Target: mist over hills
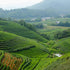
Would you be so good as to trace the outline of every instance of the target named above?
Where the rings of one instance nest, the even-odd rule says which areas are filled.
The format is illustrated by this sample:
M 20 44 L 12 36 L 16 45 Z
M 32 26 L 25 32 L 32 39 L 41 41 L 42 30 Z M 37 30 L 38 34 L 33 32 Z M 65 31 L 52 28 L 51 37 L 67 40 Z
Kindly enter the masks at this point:
M 25 8 L 16 9 L 8 10 L 4 10 L 0 8 L 0 18 L 10 18 L 8 17 L 15 19 L 19 19 L 30 18 L 39 17 L 37 18 L 42 17 L 53 17 L 63 15 L 69 15 L 70 13 L 70 7 L 69 9 L 70 5 L 70 3 L 69 5 L 70 1 L 68 0 L 43 0 L 43 1 L 35 5 Z
M 32 9 L 43 9 L 54 8 L 58 8 L 56 7 L 61 8 L 66 8 L 64 9 L 69 8 L 70 4 L 69 5 L 70 1 L 68 0 L 43 0 L 43 1 L 37 4 L 30 7 Z
M 70 12 L 69 8 L 70 10 L 69 6 L 70 8 L 70 0 L 43 0 L 43 1 L 37 4 L 30 7 L 28 8 L 33 9 L 40 9 L 53 10 L 51 11 L 55 10 L 54 11 L 62 14 L 65 13 L 63 14 L 68 13 Z
M 57 16 L 57 14 L 53 12 L 48 10 L 49 11 L 44 10 L 40 10 L 32 9 L 24 8 L 19 9 L 7 10 L 0 9 L 0 18 L 6 18 L 19 19 L 30 18 L 39 17 L 37 18 L 41 17 L 45 17 L 48 16 L 46 17 L 53 16 Z

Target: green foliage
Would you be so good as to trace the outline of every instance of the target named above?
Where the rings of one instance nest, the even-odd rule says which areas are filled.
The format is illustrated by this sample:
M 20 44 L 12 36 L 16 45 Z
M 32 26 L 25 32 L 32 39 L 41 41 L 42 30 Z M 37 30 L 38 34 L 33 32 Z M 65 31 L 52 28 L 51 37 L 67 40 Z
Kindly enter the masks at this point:
M 55 33 L 54 37 L 55 39 L 59 39 L 63 38 L 70 37 L 70 29 L 66 30 L 65 30 L 61 32 L 61 31 Z
M 70 27 L 70 23 L 68 22 L 62 23 L 64 22 L 61 22 L 58 24 L 55 25 L 58 26 Z
M 3 18 L 8 18 L 9 21 L 11 17 L 11 19 L 17 19 L 30 18 L 39 17 L 37 18 L 42 17 L 51 16 L 55 16 L 55 15 L 54 11 L 52 15 L 52 11 L 48 10 L 50 11 L 44 10 L 40 10 L 38 9 L 36 10 L 24 8 L 22 8 L 20 9 L 8 10 L 6 10 L 0 9 L 0 17 Z M 39 21 L 38 19 L 37 21 Z M 56 13 L 56 15 L 57 15 L 57 14 Z
M 5 70 L 6 69 L 6 65 L 5 64 L 2 70 Z
M 43 29 L 44 27 L 45 26 L 41 23 L 34 26 L 37 28 Z
M 49 65 L 57 59 L 51 58 L 41 58 L 41 59 L 39 63 L 35 69 L 36 70 L 43 70 Z
M 1 61 L 4 56 L 4 51 L 1 51 L 0 49 L 0 63 Z
M 36 32 L 35 26 L 25 22 L 24 20 L 20 20 L 18 23 L 21 25 L 23 25 L 27 28 L 31 30 Z
M 4 51 L 0 50 L 0 70 L 10 70 L 9 65 L 8 67 L 5 65 L 1 63 L 3 62 L 1 62 L 4 56 Z
M 42 29 L 38 29 L 38 31 L 40 34 L 40 35 L 49 40 L 54 40 L 63 38 L 70 37 L 70 27 L 69 29 L 65 27 L 59 27 L 55 26 L 57 27 L 53 26 L 49 26 L 46 28 Z
M 12 33 L 25 37 L 38 40 L 39 41 L 46 42 L 48 41 L 37 33 L 32 30 L 33 28 L 32 26 L 32 29 L 30 29 L 31 25 L 26 24 L 25 26 L 19 25 L 22 23 L 19 24 L 14 22 L 6 21 L 0 21 L 0 25 L 2 30 L 8 32 Z M 23 23 L 24 23 L 24 22 L 23 21 Z
M 40 30 L 42 30 L 41 33 L 38 31 L 36 31 L 40 33 L 39 34 L 34 31 L 34 29 L 33 25 L 29 24 L 22 20 L 16 23 L 16 22 L 1 20 L 0 19 L 0 69 L 0 70 L 4 69 L 2 70 L 10 70 L 10 68 L 5 65 L 2 64 L 1 61 L 4 56 L 4 52 L 5 50 L 10 53 L 14 56 L 18 58 L 20 58 L 21 56 L 22 62 L 22 63 L 19 68 L 18 70 L 59 70 L 57 69 L 63 70 L 65 69 L 66 70 L 70 69 L 70 46 L 69 48 L 70 44 L 70 29 L 63 27 L 47 26 L 47 30 L 45 25 L 44 25 L 45 27 Z M 60 57 L 55 57 L 54 53 L 55 54 L 57 53 L 61 53 L 62 55 L 62 57 L 58 58 Z M 14 61 L 15 65 L 17 62 L 15 59 Z M 47 39 L 49 40 L 48 43 L 46 39 Z M 61 32 L 58 31 L 62 30 L 61 31 Z M 50 40 L 51 38 L 53 40 Z M 1 49 L 2 50 L 4 50 L 2 52 Z M 12 56 L 11 59 L 12 61 Z M 64 53 L 64 57 L 63 55 Z
M 3 67 L 3 64 L 0 64 L 0 69 L 4 68 Z
M 9 65 L 6 69 L 6 70 L 10 70 L 10 69 Z
M 70 70 L 70 53 L 67 54 L 57 59 L 53 62 L 45 69 L 43 70 L 60 70 L 58 69 L 63 70 Z
M 36 56 L 40 57 L 40 55 L 46 55 L 44 54 L 48 52 L 48 51 L 44 45 L 43 47 L 40 43 L 36 43 L 38 42 L 31 39 L 25 38 L 26 37 L 17 36 L 17 35 L 6 32 L 4 32 L 0 31 L 0 49 L 2 50 L 6 50 L 6 51 L 19 53 L 27 56 L 34 57 L 38 57 Z M 19 46 L 20 46 L 20 47 L 19 48 Z M 45 52 L 45 50 L 46 50 L 46 51 Z
M 60 53 L 65 54 L 65 53 L 69 53 L 70 51 L 70 37 L 62 39 L 61 39 L 57 41 L 55 45 L 52 47 L 55 49 Z
M 39 62 L 40 62 L 40 58 L 31 58 L 31 62 L 30 65 L 24 70 L 31 70 L 35 69 Z

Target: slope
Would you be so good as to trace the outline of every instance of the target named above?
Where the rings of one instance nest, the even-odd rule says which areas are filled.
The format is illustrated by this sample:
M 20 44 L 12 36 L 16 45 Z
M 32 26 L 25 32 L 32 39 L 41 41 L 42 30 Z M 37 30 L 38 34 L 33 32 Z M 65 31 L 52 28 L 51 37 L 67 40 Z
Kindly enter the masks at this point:
M 4 31 L 12 33 L 25 37 L 33 39 L 44 42 L 47 42 L 47 40 L 35 32 L 29 29 L 23 25 L 21 25 L 17 23 L 10 21 L 2 21 L 1 19 L 0 24 L 0 32 L 1 30 Z
M 45 69 L 43 70 L 70 70 L 70 53 L 67 54 L 59 58 L 54 62 L 52 63 Z
M 21 8 L 19 9 L 7 10 L 0 9 L 0 18 L 5 18 L 9 19 L 9 17 L 14 20 L 14 19 L 18 19 L 16 20 L 21 19 L 26 19 L 38 17 L 38 18 L 43 17 L 44 17 L 48 16 L 53 15 L 54 17 L 55 13 L 53 14 L 52 12 L 52 15 L 50 10 L 50 14 L 48 10 L 48 12 L 44 10 L 38 10 L 40 9 L 37 10 L 25 8 Z
M 10 52 L 15 52 L 16 55 L 16 53 L 20 54 L 30 57 L 42 57 L 46 55 L 47 56 L 48 55 L 48 51 L 45 46 L 44 46 L 39 43 L 36 42 L 38 41 L 34 41 L 34 40 L 23 37 L 10 33 L 6 32 L 0 31 L 0 50 L 4 50 Z
M 21 70 L 23 64 L 24 66 L 26 64 L 26 60 L 30 58 L 28 58 L 26 57 L 21 55 L 13 54 L 0 50 L 0 70 Z
M 46 9 L 47 11 L 50 10 L 48 11 L 53 11 L 57 13 L 63 14 L 66 13 L 66 14 L 70 12 L 69 8 L 70 4 L 69 5 L 70 1 L 68 0 L 43 0 L 41 3 L 34 5 L 28 8 L 33 9 Z
M 66 38 L 64 38 L 57 41 L 56 40 L 56 44 L 52 47 L 55 49 L 60 53 L 65 54 L 70 52 L 70 37 Z

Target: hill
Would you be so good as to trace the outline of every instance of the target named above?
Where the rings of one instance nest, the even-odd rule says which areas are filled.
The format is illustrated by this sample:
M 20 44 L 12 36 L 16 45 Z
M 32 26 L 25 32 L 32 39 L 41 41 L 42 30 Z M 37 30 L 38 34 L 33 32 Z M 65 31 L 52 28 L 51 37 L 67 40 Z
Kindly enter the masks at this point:
M 56 14 L 54 13 L 50 14 L 52 13 L 48 11 L 47 13 L 45 10 L 36 10 L 25 8 L 21 8 L 19 9 L 7 10 L 0 9 L 0 18 L 7 18 L 7 19 L 11 18 L 12 20 L 17 19 L 25 19 L 39 17 L 37 18 L 41 17 L 52 16 L 50 15 L 54 16 Z
M 4 19 L 0 19 L 0 70 L 60 70 L 58 69 L 62 70 L 66 70 L 70 69 L 70 46 L 69 48 L 70 42 L 70 29 L 67 28 L 69 27 L 64 27 L 52 26 L 48 26 L 47 29 L 45 28 L 46 31 L 43 30 L 45 29 L 42 29 L 42 33 L 48 34 L 46 33 L 47 31 L 50 32 L 54 32 L 54 30 L 56 34 L 55 35 L 56 39 L 52 40 L 54 39 L 50 39 L 49 40 L 45 39 L 45 35 L 42 35 L 41 37 L 40 33 L 37 32 L 39 31 L 35 31 L 39 29 L 35 29 L 32 25 L 25 22 L 23 20 L 19 21 L 8 21 Z M 54 54 L 58 54 L 56 53 L 63 55 L 60 57 L 59 57 Z M 52 35 L 55 33 L 51 33 L 51 37 L 52 38 L 54 37 Z M 60 31 L 61 29 L 61 32 L 59 32 L 58 33 L 58 28 L 59 30 Z M 48 35 L 49 37 L 50 35 L 50 34 Z
M 65 54 L 70 52 L 70 46 L 69 48 L 70 43 L 69 40 L 70 42 L 70 37 L 66 38 L 64 38 L 57 41 L 56 40 L 56 44 L 52 47 L 55 49 L 60 53 Z
M 69 5 L 70 1 L 68 0 L 57 0 L 59 1 L 53 0 L 43 0 L 42 2 L 37 4 L 30 7 L 17 9 L 7 10 L 2 10 L 4 9 L 0 8 L 0 18 L 7 18 L 18 19 L 22 19 L 26 18 L 24 19 L 31 18 L 35 18 L 38 17 L 36 18 L 45 17 L 55 17 L 62 16 L 66 16 L 70 14 L 70 8 L 69 10 L 70 3 Z
M 23 25 L 20 24 L 22 23 L 18 23 L 10 21 L 2 21 L 1 19 L 0 24 L 0 31 L 4 31 L 12 33 L 25 37 L 33 39 L 44 42 L 46 42 L 48 41 L 37 33 L 32 30 L 31 30 L 25 26 Z M 24 23 L 24 22 L 23 21 L 23 23 Z
M 22 62 L 20 65 L 19 69 L 18 70 L 25 69 L 23 70 L 28 70 L 29 68 L 29 70 L 37 68 L 36 67 L 39 63 L 41 58 L 45 58 L 46 60 L 46 56 L 47 58 L 49 54 L 50 56 L 49 51 L 44 45 L 43 45 L 32 39 L 27 38 L 23 37 L 10 33 L 2 31 L 0 31 L 0 50 L 4 50 L 6 52 L 4 53 L 3 54 L 4 57 L 2 58 L 2 62 L 1 66 L 2 64 L 5 65 L 5 64 L 8 65 L 11 69 L 12 70 L 15 70 L 13 69 L 11 68 L 14 68 L 10 66 L 13 65 L 15 65 L 11 62 L 12 61 L 14 61 L 14 63 L 16 62 L 17 64 L 15 66 L 15 67 L 18 68 L 18 67 L 16 67 L 18 65 L 18 63 L 16 61 L 16 60 L 19 60 L 19 57 L 24 60 Z M 6 61 L 9 60 L 10 60 L 10 61 Z M 9 62 L 10 64 L 7 63 Z M 12 53 L 12 57 L 11 55 Z M 16 69 L 15 69 L 16 70 L 18 69 Z
M 61 14 L 66 14 L 70 12 L 69 8 L 70 4 L 69 5 L 70 1 L 68 0 L 57 0 L 59 1 L 53 0 L 43 0 L 41 3 L 34 5 L 28 8 L 33 9 L 46 9 L 48 12 L 48 10 L 54 12 Z
M 13 34 L 6 32 L 4 32 L 0 31 L 0 50 L 4 50 L 9 52 L 13 52 L 27 56 L 32 57 L 40 57 L 41 56 L 42 58 L 42 55 L 48 55 L 48 51 L 45 46 L 44 46 L 39 43 L 36 42 L 38 41 L 34 41 L 34 40 L 23 37 Z
M 18 70 L 18 69 L 20 66 L 23 60 L 19 57 L 19 58 L 16 57 L 10 54 L 0 50 L 0 55 L 1 53 L 0 58 L 1 56 L 0 66 L 0 70 Z M 3 57 L 2 58 L 2 56 L 3 56 Z
M 58 69 L 63 70 L 70 70 L 70 65 L 69 67 L 70 63 L 70 53 L 67 54 L 57 59 L 49 65 L 48 66 L 46 69 L 43 70 L 60 70 Z

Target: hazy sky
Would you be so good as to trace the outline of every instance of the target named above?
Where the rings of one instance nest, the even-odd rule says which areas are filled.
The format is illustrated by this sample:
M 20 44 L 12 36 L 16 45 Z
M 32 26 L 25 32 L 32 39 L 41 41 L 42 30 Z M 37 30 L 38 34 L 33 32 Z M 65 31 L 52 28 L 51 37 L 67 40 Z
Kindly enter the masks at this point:
M 0 8 L 7 9 L 22 8 L 33 5 L 34 4 L 38 3 L 43 0 L 0 0 Z

